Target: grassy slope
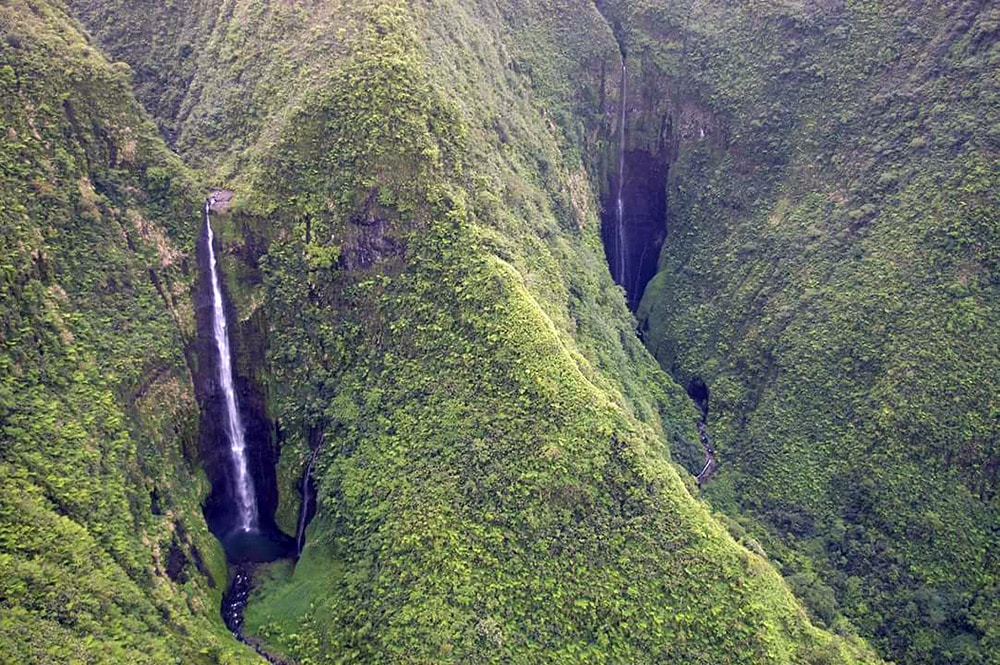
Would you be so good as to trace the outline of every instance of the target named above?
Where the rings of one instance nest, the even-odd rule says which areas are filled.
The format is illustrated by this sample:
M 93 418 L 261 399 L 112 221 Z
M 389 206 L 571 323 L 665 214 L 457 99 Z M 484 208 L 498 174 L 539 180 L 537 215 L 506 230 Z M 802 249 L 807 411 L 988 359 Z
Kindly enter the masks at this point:
M 295 574 L 278 569 L 248 613 L 248 623 L 277 649 L 311 661 L 546 660 L 724 662 L 855 662 L 868 659 L 862 649 L 811 628 L 772 569 L 735 543 L 691 497 L 668 458 L 667 440 L 693 439 L 691 407 L 637 344 L 621 299 L 603 267 L 588 171 L 580 154 L 597 140 L 603 117 L 593 109 L 601 63 L 616 53 L 606 27 L 587 3 L 444 4 L 410 11 L 401 3 L 327 3 L 309 8 L 276 3 L 227 2 L 205 43 L 179 130 L 185 154 L 238 176 L 239 204 L 230 224 L 266 250 L 260 258 L 276 412 L 288 437 L 281 464 L 286 493 L 304 460 L 306 432 L 318 426 L 326 436 L 318 464 L 321 508 Z M 573 75 L 586 84 L 592 117 L 575 118 L 588 101 L 571 96 Z M 107 37 L 127 54 L 129 40 Z M 514 36 L 520 24 L 532 26 L 531 35 Z M 586 57 L 552 57 L 585 49 Z
M 205 489 L 193 465 L 197 410 L 182 348 L 193 333 L 189 256 L 199 193 L 177 159 L 169 154 L 130 90 L 128 66 L 109 64 L 56 5 L 13 1 L 0 6 L 0 229 L 0 479 L 0 661 L 31 663 L 82 662 L 175 663 L 244 662 L 249 652 L 227 637 L 216 612 L 226 573 L 220 550 L 206 529 L 197 503 Z M 194 562 L 199 553 L 217 584 L 213 590 Z M 174 564 L 187 560 L 171 581 L 166 573 L 173 552 Z
M 714 4 L 622 3 L 637 54 L 671 73 L 670 92 L 698 99 L 728 138 L 725 151 L 713 140 L 687 142 L 672 172 L 670 234 L 659 273 L 643 302 L 650 349 L 682 380 L 700 373 L 712 387 L 712 426 L 725 467 L 709 492 L 714 502 L 730 511 L 747 510 L 770 527 L 770 544 L 817 618 L 834 623 L 844 614 L 900 662 L 989 663 L 1000 658 L 996 628 L 998 422 L 998 203 L 998 9 L 954 1 L 939 6 L 898 2 L 847 3 L 845 8 L 748 7 L 726 12 Z M 662 47 L 664 34 L 683 42 L 686 59 Z

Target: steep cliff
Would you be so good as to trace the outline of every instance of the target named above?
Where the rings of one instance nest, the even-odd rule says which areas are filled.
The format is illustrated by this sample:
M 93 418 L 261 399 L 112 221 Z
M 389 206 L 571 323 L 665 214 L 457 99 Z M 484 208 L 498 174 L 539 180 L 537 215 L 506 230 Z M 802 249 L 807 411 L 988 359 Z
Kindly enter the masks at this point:
M 817 619 L 833 625 L 848 617 L 887 655 L 900 662 L 983 663 L 1000 659 L 997 638 L 998 411 L 998 185 L 998 8 L 980 2 L 760 3 L 733 8 L 723 3 L 612 2 L 638 64 L 659 76 L 660 103 L 644 107 L 643 114 L 682 116 L 684 107 L 706 110 L 680 139 L 669 182 L 669 228 L 658 271 L 639 310 L 645 340 L 662 365 L 684 383 L 699 375 L 711 389 L 710 424 L 722 466 L 707 492 L 713 504 L 731 514 L 748 513 L 767 526 L 746 524 L 781 561 L 784 570 Z
M 91 662 L 168 663 L 239 662 L 251 655 L 226 637 L 216 610 L 227 576 L 220 549 L 208 533 L 198 505 L 206 489 L 196 466 L 197 409 L 184 351 L 194 332 L 190 252 L 198 192 L 188 172 L 167 149 L 131 92 L 129 67 L 107 62 L 59 6 L 38 1 L 4 3 L 0 15 L 0 342 L 0 661 L 24 663 Z
M 283 439 L 278 475 L 286 506 L 313 451 L 318 507 L 296 566 L 274 565 L 248 610 L 247 626 L 274 650 L 302 660 L 393 662 L 471 660 L 747 662 L 853 662 L 873 660 L 862 645 L 813 629 L 776 573 L 764 560 L 737 544 L 691 494 L 668 450 L 697 450 L 696 413 L 683 391 L 658 369 L 635 336 L 629 312 L 604 263 L 598 206 L 615 154 L 614 119 L 620 80 L 620 49 L 605 18 L 588 2 L 540 3 L 223 3 L 211 19 L 184 18 L 175 6 L 152 9 L 156 21 L 116 18 L 128 8 L 83 1 L 76 3 L 110 52 L 161 73 L 165 97 L 183 96 L 181 107 L 153 106 L 161 126 L 176 131 L 178 149 L 191 163 L 209 165 L 237 191 L 227 224 L 228 266 L 240 317 L 265 319 L 267 355 L 261 370 Z M 194 45 L 189 76 L 158 64 L 171 52 L 148 33 L 162 22 Z M 293 513 L 279 507 L 278 522 L 290 527 Z

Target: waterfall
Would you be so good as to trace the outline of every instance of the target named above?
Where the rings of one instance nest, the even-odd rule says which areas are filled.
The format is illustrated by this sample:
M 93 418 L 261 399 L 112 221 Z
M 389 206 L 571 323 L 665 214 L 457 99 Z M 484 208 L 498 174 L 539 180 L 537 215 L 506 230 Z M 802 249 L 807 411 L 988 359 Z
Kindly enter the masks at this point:
M 233 476 L 234 496 L 238 507 L 239 527 L 244 532 L 256 531 L 258 524 L 258 513 L 253 481 L 249 469 L 246 451 L 245 432 L 239 410 L 233 381 L 232 362 L 226 320 L 214 247 L 214 236 L 210 221 L 211 208 L 216 199 L 210 198 L 205 202 L 204 214 L 207 231 L 207 241 L 213 304 L 212 323 L 214 338 L 219 357 L 218 370 L 218 380 L 225 397 L 226 427 L 234 472 Z
M 300 508 L 299 522 L 296 534 L 296 555 L 300 557 L 304 544 L 305 532 L 309 507 L 309 489 L 308 484 L 311 477 L 314 464 L 320 448 L 316 447 L 309 456 L 306 468 L 302 477 L 301 485 L 302 491 L 302 502 Z
M 623 197 L 624 169 L 626 140 L 625 132 L 627 100 L 627 69 L 625 59 L 623 54 L 622 59 L 622 74 L 620 108 L 620 119 L 619 172 L 616 203 L 617 251 L 616 282 L 627 289 L 627 275 L 626 264 L 627 260 Z

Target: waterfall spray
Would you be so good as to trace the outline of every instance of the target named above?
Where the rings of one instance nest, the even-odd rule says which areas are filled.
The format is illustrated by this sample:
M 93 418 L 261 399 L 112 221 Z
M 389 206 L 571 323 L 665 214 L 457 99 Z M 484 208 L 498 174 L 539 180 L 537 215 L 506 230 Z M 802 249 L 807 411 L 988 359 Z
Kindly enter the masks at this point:
M 622 59 L 622 74 L 620 108 L 620 121 L 619 132 L 620 136 L 619 155 L 619 171 L 616 204 L 617 248 L 616 282 L 626 288 L 627 271 L 626 266 L 627 257 L 626 246 L 626 237 L 624 219 L 623 190 L 626 137 L 625 132 L 627 97 L 627 69 L 625 59 L 623 54 Z

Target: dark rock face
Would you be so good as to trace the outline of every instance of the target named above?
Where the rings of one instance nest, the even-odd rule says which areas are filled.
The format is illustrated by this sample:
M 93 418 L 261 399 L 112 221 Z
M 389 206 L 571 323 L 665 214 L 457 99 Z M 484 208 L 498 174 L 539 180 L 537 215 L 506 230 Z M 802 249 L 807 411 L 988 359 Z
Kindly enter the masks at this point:
M 707 419 L 709 408 L 709 402 L 710 392 L 708 387 L 704 381 L 700 376 L 694 376 L 688 384 L 686 389 L 689 396 L 698 406 L 702 413 L 703 419 Z
M 393 225 L 389 217 L 393 212 L 377 204 L 378 191 L 376 187 L 369 193 L 365 202 L 359 211 L 351 217 L 345 231 L 345 239 L 339 263 L 342 269 L 349 270 L 368 268 L 385 259 L 402 256 L 406 249 L 401 240 L 393 235 Z
M 166 572 L 169 578 L 176 583 L 183 584 L 190 578 L 187 572 L 188 559 L 180 545 L 181 544 L 174 539 L 169 550 L 167 559 Z
M 212 334 L 211 286 L 208 279 L 199 279 L 195 301 L 198 333 L 195 343 L 196 365 L 194 375 L 197 399 L 201 407 L 199 442 L 200 461 L 212 485 L 212 490 L 205 502 L 204 512 L 209 528 L 223 544 L 231 561 L 246 558 L 232 547 L 236 543 L 228 538 L 237 521 L 232 478 L 233 469 L 225 426 L 225 412 L 224 397 L 216 379 L 218 358 Z M 240 364 L 234 359 L 234 381 L 237 388 L 239 407 L 245 429 L 248 461 L 257 500 L 261 535 L 265 536 L 265 547 L 249 549 L 273 552 L 280 557 L 291 548 L 291 540 L 277 529 L 273 518 L 279 501 L 275 471 L 279 451 L 274 444 L 273 427 L 267 415 L 264 395 L 252 380 L 239 371 Z M 234 322 L 229 331 L 233 352 L 262 344 L 261 340 L 245 338 L 256 333 L 245 329 L 233 308 L 224 281 L 221 286 L 224 293 L 228 321 Z M 203 230 L 198 239 L 197 257 L 200 274 L 207 274 L 208 258 L 206 236 Z M 260 558 L 251 552 L 249 556 L 253 559 Z M 248 544 L 240 539 L 240 547 Z
M 602 223 L 602 236 L 606 255 L 612 275 L 623 278 L 621 285 L 626 291 L 630 309 L 635 310 L 649 281 L 655 275 L 660 251 L 667 232 L 667 182 L 669 163 L 664 150 L 657 154 L 641 149 L 625 150 L 623 174 L 621 184 L 623 233 L 619 234 L 618 226 L 617 199 L 619 188 L 619 177 L 616 169 L 611 176 L 608 191 L 603 202 Z M 623 251 L 619 251 L 619 237 L 624 241 Z M 624 266 L 619 266 L 619 256 L 624 256 Z

